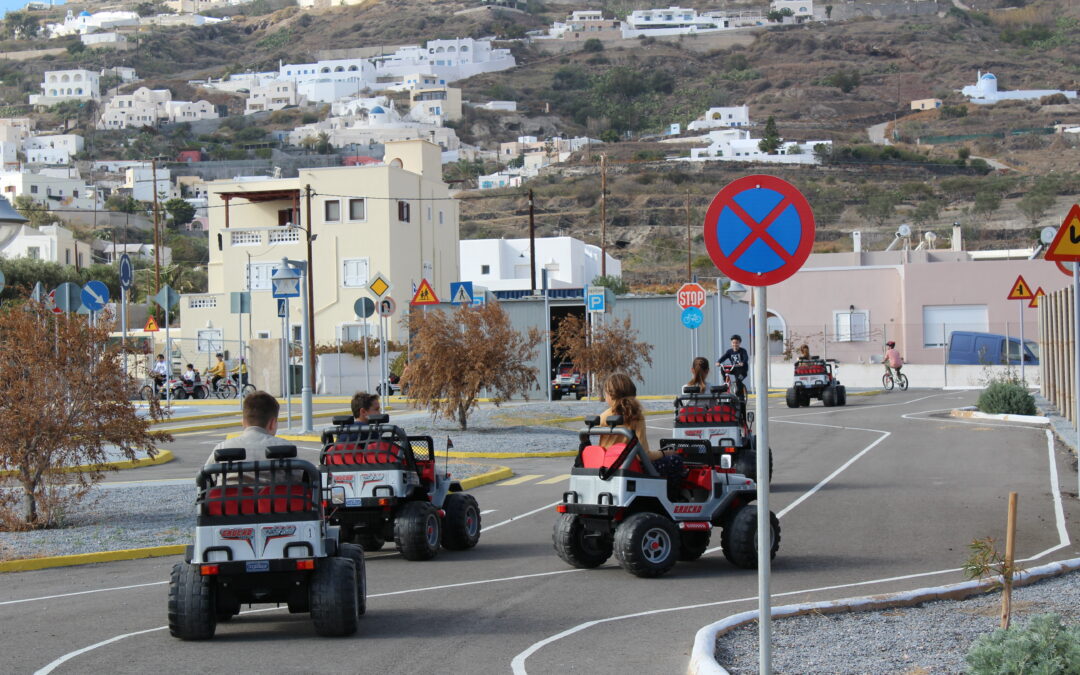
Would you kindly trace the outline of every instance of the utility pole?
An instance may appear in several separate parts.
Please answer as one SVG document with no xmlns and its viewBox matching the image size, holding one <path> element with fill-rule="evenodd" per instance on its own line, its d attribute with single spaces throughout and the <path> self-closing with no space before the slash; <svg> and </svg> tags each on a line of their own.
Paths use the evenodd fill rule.
<svg viewBox="0 0 1080 675">
<path fill-rule="evenodd" d="M 155 157 L 152 161 L 152 181 L 154 228 L 154 251 L 155 273 L 155 295 L 160 291 L 160 249 L 161 245 L 159 229 L 159 209 L 156 174 L 156 168 L 157 160 Z"/>
<path fill-rule="evenodd" d="M 691 226 L 690 203 L 690 191 L 687 189 L 686 198 L 686 217 L 687 239 L 687 280 L 692 282 L 691 244 Z"/>
<path fill-rule="evenodd" d="M 536 261 L 535 238 L 534 207 L 534 192 L 530 188 L 528 194 L 529 216 L 530 261 L 531 291 L 535 295 L 536 287 Z"/>
<path fill-rule="evenodd" d="M 601 157 L 601 252 L 601 276 L 606 277 L 606 154 L 602 154 Z"/>
<path fill-rule="evenodd" d="M 311 210 L 312 190 L 310 184 L 305 184 L 305 195 L 307 247 L 307 286 L 306 291 L 307 295 L 308 331 L 308 343 L 313 347 L 315 343 L 314 334 L 314 311 L 313 288 L 312 243 L 312 221 Z M 309 368 L 309 385 L 313 391 L 315 387 L 315 373 L 313 368 Z"/>
</svg>

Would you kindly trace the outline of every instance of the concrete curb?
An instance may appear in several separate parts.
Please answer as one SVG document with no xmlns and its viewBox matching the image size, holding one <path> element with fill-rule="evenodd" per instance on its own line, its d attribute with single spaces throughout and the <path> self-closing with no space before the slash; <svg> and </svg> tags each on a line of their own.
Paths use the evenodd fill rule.
<svg viewBox="0 0 1080 675">
<path fill-rule="evenodd" d="M 913 606 L 936 600 L 960 600 L 997 590 L 1002 577 L 995 577 L 947 585 L 887 594 L 854 597 L 837 600 L 772 607 L 771 614 L 773 619 L 810 614 L 830 614 L 848 612 L 872 611 L 890 608 Z M 696 633 L 692 649 L 690 662 L 686 672 L 690 675 L 730 675 L 715 659 L 715 648 L 717 638 L 745 625 L 756 622 L 758 618 L 758 610 L 751 610 L 730 616 L 722 620 L 703 627 Z M 1047 578 L 1059 576 L 1080 569 L 1080 557 L 1037 567 L 1018 574 L 1013 579 L 1013 587 L 1022 587 Z"/>
<path fill-rule="evenodd" d="M 120 461 L 97 465 L 81 465 L 61 468 L 60 473 L 74 473 L 98 470 L 125 470 L 148 466 L 153 466 L 168 463 L 176 458 L 170 450 L 157 450 L 156 455 L 150 458 Z M 0 479 L 19 475 L 17 470 L 5 470 L 0 472 Z"/>
<path fill-rule="evenodd" d="M 519 459 L 565 457 L 572 457 L 577 455 L 577 451 L 560 451 L 523 453 L 501 452 L 463 452 L 453 451 L 449 452 L 436 450 L 436 458 L 464 459 Z M 276 438 L 296 442 L 306 442 L 321 443 L 321 437 L 312 435 L 286 435 L 278 434 Z M 227 439 L 237 437 L 239 433 L 227 434 Z"/>
<path fill-rule="evenodd" d="M 178 555 L 183 554 L 186 547 L 185 545 L 164 546 L 110 551 L 82 554 L 23 559 L 0 562 L 0 573 L 26 571 L 60 567 Z M 459 481 L 464 490 L 468 490 L 514 477 L 514 473 L 509 467 L 499 466 L 494 470 L 466 478 Z"/>
<path fill-rule="evenodd" d="M 169 433 L 184 433 L 196 431 L 211 430 L 239 426 L 241 421 L 237 412 L 238 417 L 232 421 L 173 427 L 165 427 L 159 425 L 166 424 L 171 424 L 171 422 L 164 422 L 150 428 L 155 431 L 163 431 Z M 337 415 L 351 414 L 349 410 L 343 410 L 339 411 L 324 411 L 313 413 L 312 418 L 331 417 Z M 302 419 L 302 415 L 293 414 L 293 421 Z M 278 417 L 279 422 L 288 421 L 288 417 Z M 176 424 L 182 424 L 184 421 L 177 421 Z"/>
<path fill-rule="evenodd" d="M 82 554 L 13 560 L 0 563 L 0 573 L 26 571 L 60 567 L 168 556 L 183 554 L 185 549 L 185 545 L 164 546 L 110 551 Z"/>
<path fill-rule="evenodd" d="M 950 412 L 950 416 L 958 418 L 995 420 L 1013 422 L 1046 425 L 1050 423 L 1049 418 L 1044 416 L 1019 415 L 1015 414 L 993 414 L 981 412 L 972 408 L 962 408 L 958 409 L 954 409 Z"/>
</svg>

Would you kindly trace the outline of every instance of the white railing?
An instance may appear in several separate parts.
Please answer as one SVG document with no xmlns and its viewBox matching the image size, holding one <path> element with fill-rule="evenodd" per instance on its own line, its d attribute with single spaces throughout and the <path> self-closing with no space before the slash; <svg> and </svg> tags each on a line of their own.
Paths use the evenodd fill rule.
<svg viewBox="0 0 1080 675">
<path fill-rule="evenodd" d="M 302 234 L 300 229 L 280 227 L 269 227 L 266 228 L 230 229 L 230 246 L 260 246 L 266 244 L 290 244 L 302 241 Z"/>
<path fill-rule="evenodd" d="M 291 228 L 282 228 L 269 231 L 269 243 L 273 244 L 280 243 L 292 243 L 301 241 L 301 231 Z"/>
<path fill-rule="evenodd" d="M 187 296 L 189 309 L 212 309 L 217 307 L 217 295 L 205 294 L 207 295 L 191 295 Z"/>
<path fill-rule="evenodd" d="M 255 246 L 262 245 L 262 231 L 242 230 L 235 230 L 230 232 L 230 246 Z"/>
</svg>

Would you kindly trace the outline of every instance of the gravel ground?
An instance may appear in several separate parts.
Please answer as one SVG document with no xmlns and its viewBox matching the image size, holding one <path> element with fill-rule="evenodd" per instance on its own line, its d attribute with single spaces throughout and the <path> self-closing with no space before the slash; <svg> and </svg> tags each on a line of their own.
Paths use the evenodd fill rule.
<svg viewBox="0 0 1080 675">
<path fill-rule="evenodd" d="M 96 486 L 78 510 L 67 519 L 66 528 L 25 532 L 0 532 L 0 560 L 76 554 L 123 549 L 170 545 L 187 545 L 193 540 L 195 487 L 193 482 L 184 484 Z M 448 467 L 456 480 L 492 470 L 495 466 L 451 462 Z"/>
<path fill-rule="evenodd" d="M 963 601 L 939 601 L 915 607 L 869 612 L 823 615 L 809 615 L 775 620 L 772 624 L 772 665 L 774 673 L 828 673 L 852 675 L 958 673 L 966 670 L 965 655 L 975 639 L 996 629 L 999 625 L 1000 593 L 993 593 Z M 1074 573 L 1013 590 L 1012 626 L 1024 626 L 1033 614 L 1059 613 L 1067 625 L 1080 625 L 1080 573 Z M 758 672 L 758 630 L 756 624 L 750 624 L 718 638 L 716 654 L 718 662 L 734 675 L 751 675 Z"/>
</svg>

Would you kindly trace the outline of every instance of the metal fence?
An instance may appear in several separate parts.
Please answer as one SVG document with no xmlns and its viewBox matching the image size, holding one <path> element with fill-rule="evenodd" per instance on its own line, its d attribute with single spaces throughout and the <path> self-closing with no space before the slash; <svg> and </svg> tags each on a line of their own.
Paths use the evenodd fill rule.
<svg viewBox="0 0 1080 675">
<path fill-rule="evenodd" d="M 1043 336 L 1042 345 L 1042 395 L 1053 404 L 1062 415 L 1076 424 L 1075 333 L 1075 322 L 1073 314 L 1073 289 L 1071 286 L 1045 296 L 1040 303 L 1039 313 L 1040 329 Z"/>
</svg>

